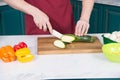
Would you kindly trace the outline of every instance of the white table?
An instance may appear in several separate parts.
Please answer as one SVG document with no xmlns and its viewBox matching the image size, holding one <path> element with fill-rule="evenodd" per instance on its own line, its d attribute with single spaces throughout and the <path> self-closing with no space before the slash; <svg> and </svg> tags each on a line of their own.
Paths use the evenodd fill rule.
<svg viewBox="0 0 120 80">
<path fill-rule="evenodd" d="M 15 35 L 11 36 L 0 36 L 0 47 L 3 46 L 8 45 L 8 44 L 13 46 L 13 45 L 23 41 L 27 43 L 31 51 L 35 56 L 35 60 L 31 62 L 25 63 L 21 63 L 17 61 L 12 62 L 8 63 L 4 63 L 4 62 L 0 60 L 0 80 L 32 80 L 49 79 L 60 79 L 80 78 L 120 78 L 120 64 L 118 63 L 112 63 L 108 61 L 102 53 L 94 53 L 79 54 L 75 54 L 53 55 L 37 55 L 37 37 L 42 37 L 49 36 L 51 35 L 44 35 L 40 36 L 34 35 L 23 35 L 17 36 L 19 35 Z M 103 44 L 101 34 L 92 34 L 90 35 L 94 35 L 98 37 Z"/>
</svg>

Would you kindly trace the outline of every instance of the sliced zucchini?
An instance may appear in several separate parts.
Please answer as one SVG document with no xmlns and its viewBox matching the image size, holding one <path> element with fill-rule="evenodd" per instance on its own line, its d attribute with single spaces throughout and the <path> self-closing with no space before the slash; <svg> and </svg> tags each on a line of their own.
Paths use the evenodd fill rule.
<svg viewBox="0 0 120 80">
<path fill-rule="evenodd" d="M 61 40 L 68 43 L 77 42 L 94 42 L 95 40 L 95 38 L 89 35 L 79 36 L 72 34 L 66 34 L 62 36 Z"/>
<path fill-rule="evenodd" d="M 75 39 L 75 37 L 70 35 L 63 35 L 61 38 L 62 41 L 68 43 L 72 43 Z"/>
<path fill-rule="evenodd" d="M 64 42 L 60 40 L 55 40 L 54 42 L 54 46 L 58 47 L 59 48 L 65 48 L 66 46 Z"/>
</svg>

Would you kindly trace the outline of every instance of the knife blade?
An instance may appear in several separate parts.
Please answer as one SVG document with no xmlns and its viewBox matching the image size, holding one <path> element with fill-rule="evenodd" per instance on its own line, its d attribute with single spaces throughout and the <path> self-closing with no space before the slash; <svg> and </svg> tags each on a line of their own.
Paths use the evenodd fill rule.
<svg viewBox="0 0 120 80">
<path fill-rule="evenodd" d="M 60 39 L 62 39 L 60 38 L 64 35 L 63 34 L 59 32 L 54 29 L 52 31 L 52 35 Z"/>
</svg>

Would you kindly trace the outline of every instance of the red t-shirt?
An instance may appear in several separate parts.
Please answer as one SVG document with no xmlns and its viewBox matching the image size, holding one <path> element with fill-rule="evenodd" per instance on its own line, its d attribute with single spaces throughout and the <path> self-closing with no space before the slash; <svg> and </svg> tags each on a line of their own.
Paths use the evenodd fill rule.
<svg viewBox="0 0 120 80">
<path fill-rule="evenodd" d="M 73 15 L 72 11 L 72 7 L 70 1 L 71 0 L 26 0 L 27 2 L 34 6 L 38 8 L 48 15 L 50 22 L 53 28 L 54 29 L 55 29 L 60 32 L 64 34 L 66 34 L 73 33 L 74 31 L 74 27 L 75 27 Z M 44 31 L 39 29 L 35 24 L 33 20 L 33 17 L 29 15 L 25 14 L 25 20 L 26 30 L 26 34 L 30 35 L 35 34 L 49 34 L 49 31 L 45 32 Z"/>
</svg>

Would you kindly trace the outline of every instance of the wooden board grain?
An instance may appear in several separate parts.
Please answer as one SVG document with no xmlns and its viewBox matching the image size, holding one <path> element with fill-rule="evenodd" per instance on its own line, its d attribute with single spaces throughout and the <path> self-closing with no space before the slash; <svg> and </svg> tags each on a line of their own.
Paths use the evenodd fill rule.
<svg viewBox="0 0 120 80">
<path fill-rule="evenodd" d="M 41 37 L 43 38 L 39 37 L 38 40 L 37 44 L 38 46 L 37 45 L 38 50 L 38 54 L 40 55 L 53 54 L 69 54 L 84 53 L 97 53 L 102 52 L 101 47 L 102 49 L 102 44 L 101 43 L 97 37 L 94 38 L 96 38 L 95 42 L 91 43 L 83 42 L 74 42 L 70 44 L 67 44 L 66 48 L 65 49 L 61 49 L 54 46 L 53 43 L 56 39 L 57 41 L 57 38 L 53 37 Z"/>
</svg>

